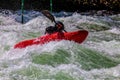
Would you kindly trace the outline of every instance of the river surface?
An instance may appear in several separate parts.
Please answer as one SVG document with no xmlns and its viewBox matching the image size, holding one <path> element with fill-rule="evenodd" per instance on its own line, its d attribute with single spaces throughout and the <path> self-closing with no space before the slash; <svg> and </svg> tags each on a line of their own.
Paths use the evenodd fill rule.
<svg viewBox="0 0 120 80">
<path fill-rule="evenodd" d="M 23 24 L 20 23 L 21 20 L 20 11 L 17 11 L 13 13 L 12 12 L 8 10 L 8 11 L 7 15 L 3 10 L 0 14 L 0 80 L 120 80 L 120 14 L 107 16 L 99 16 L 83 15 L 76 13 L 70 13 L 64 12 L 58 13 L 54 13 L 56 21 L 61 21 L 64 23 L 66 31 L 73 31 L 81 29 L 89 30 L 89 34 L 86 40 L 81 44 L 76 43 L 73 41 L 69 41 L 63 40 L 58 42 L 56 41 L 52 41 L 43 45 L 35 45 L 31 46 L 21 49 L 14 49 L 13 46 L 20 41 L 28 39 L 36 38 L 40 36 L 44 35 L 45 28 L 48 26 L 53 26 L 54 24 L 48 19 L 39 12 L 35 11 L 26 11 L 24 18 L 25 23 Z"/>
</svg>

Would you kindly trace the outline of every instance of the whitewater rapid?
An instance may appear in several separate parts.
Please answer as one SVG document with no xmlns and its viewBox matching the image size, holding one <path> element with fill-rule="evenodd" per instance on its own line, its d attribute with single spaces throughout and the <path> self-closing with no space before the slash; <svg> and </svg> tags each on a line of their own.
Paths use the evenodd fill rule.
<svg viewBox="0 0 120 80">
<path fill-rule="evenodd" d="M 26 16 L 31 19 L 30 20 L 24 24 L 22 24 L 16 21 L 15 18 L 20 19 L 18 15 L 16 14 L 12 14 L 8 16 L 2 15 L 1 13 L 0 18 L 0 80 L 107 80 L 105 79 L 112 80 L 119 80 L 120 78 L 120 36 L 119 38 L 120 32 L 120 14 L 106 17 L 98 16 L 87 16 L 74 13 L 70 16 L 64 17 L 55 17 L 57 21 L 58 20 L 62 21 L 65 25 L 65 29 L 68 31 L 74 31 L 80 29 L 85 29 L 89 31 L 89 35 L 85 41 L 81 44 L 76 43 L 72 41 L 66 41 L 64 40 L 59 42 L 55 41 L 50 42 L 43 45 L 35 45 L 31 46 L 21 49 L 14 49 L 13 46 L 18 42 L 26 39 L 30 39 L 38 37 L 42 35 L 44 35 L 44 31 L 47 26 L 54 25 L 50 20 L 43 16 L 38 12 L 32 12 L 28 14 L 26 14 Z M 115 61 L 115 66 L 109 67 L 100 67 L 98 66 L 104 65 L 101 61 L 98 63 L 96 63 L 97 67 L 90 65 L 98 60 L 94 59 L 89 62 L 84 60 L 86 58 L 91 58 L 95 56 L 91 54 L 93 54 L 92 51 L 98 57 L 100 56 L 101 59 L 106 60 L 110 59 L 111 63 L 108 61 L 106 66 L 113 65 Z M 90 26 L 100 27 L 99 31 L 96 31 L 99 29 L 95 29 Z M 34 16 L 35 14 L 39 16 L 33 18 L 29 17 L 29 15 Z M 64 53 L 64 56 L 60 55 L 60 54 Z M 54 56 L 58 57 L 54 60 Z M 64 59 L 58 59 L 60 58 L 65 58 L 65 62 Z M 101 29 L 102 26 L 105 29 Z M 84 63 L 86 66 L 83 67 Z M 106 29 L 108 30 L 103 30 Z M 45 60 L 48 59 L 50 60 Z M 48 62 L 51 61 L 53 62 Z"/>
</svg>

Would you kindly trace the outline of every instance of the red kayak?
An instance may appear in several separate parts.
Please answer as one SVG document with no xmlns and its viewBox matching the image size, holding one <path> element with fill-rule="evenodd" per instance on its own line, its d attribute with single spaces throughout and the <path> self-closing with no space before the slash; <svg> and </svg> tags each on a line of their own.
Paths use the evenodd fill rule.
<svg viewBox="0 0 120 80">
<path fill-rule="evenodd" d="M 35 45 L 41 45 L 45 43 L 47 43 L 51 41 L 56 41 L 65 40 L 74 41 L 78 43 L 82 43 L 86 38 L 88 35 L 88 31 L 84 30 L 77 30 L 79 31 L 69 32 L 58 32 L 51 34 L 47 34 L 45 35 L 34 39 L 26 40 L 20 42 L 15 45 L 14 48 L 24 48 L 28 46 Z"/>
</svg>

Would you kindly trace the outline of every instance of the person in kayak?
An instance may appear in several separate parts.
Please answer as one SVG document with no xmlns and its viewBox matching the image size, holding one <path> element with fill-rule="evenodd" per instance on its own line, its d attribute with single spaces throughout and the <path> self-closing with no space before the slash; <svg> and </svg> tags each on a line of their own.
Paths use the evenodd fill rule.
<svg viewBox="0 0 120 80">
<path fill-rule="evenodd" d="M 55 26 L 50 26 L 45 29 L 45 34 L 51 34 L 55 32 L 64 32 L 62 31 L 67 32 L 64 28 L 64 24 L 62 22 L 58 21 L 55 23 Z"/>
</svg>

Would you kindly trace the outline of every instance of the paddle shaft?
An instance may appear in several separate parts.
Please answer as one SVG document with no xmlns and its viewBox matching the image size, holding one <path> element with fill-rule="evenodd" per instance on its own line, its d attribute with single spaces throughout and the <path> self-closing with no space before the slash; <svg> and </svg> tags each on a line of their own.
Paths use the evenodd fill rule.
<svg viewBox="0 0 120 80">
<path fill-rule="evenodd" d="M 21 16 L 21 22 L 23 25 L 24 21 L 23 15 L 24 13 L 24 0 L 21 0 L 21 13 L 22 11 Z"/>
</svg>

